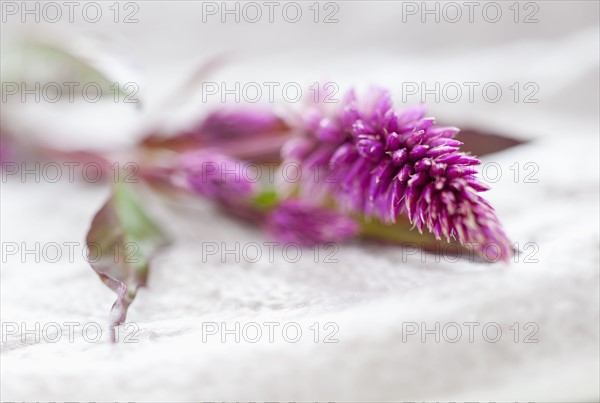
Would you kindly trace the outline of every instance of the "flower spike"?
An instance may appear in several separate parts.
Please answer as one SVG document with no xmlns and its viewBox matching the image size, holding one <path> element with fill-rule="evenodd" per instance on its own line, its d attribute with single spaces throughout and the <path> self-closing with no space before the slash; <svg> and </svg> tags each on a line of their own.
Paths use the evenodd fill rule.
<svg viewBox="0 0 600 403">
<path fill-rule="evenodd" d="M 474 175 L 478 172 L 473 168 L 481 163 L 478 159 L 459 150 L 460 142 L 454 139 L 460 129 L 437 126 L 433 118 L 425 117 L 425 109 L 421 105 L 401 111 L 394 110 L 388 91 L 373 89 L 364 100 L 359 99 L 351 92 L 337 111 L 328 115 L 322 112 L 319 122 L 315 108 L 311 110 L 311 127 L 305 128 L 302 151 L 289 146 L 285 153 L 305 164 L 315 165 L 315 156 L 319 155 L 318 161 L 327 161 L 318 168 L 328 171 L 335 180 L 325 184 L 342 209 L 375 217 L 387 223 L 394 223 L 399 214 L 405 214 L 419 231 L 427 229 L 438 238 L 453 238 L 470 247 L 486 258 L 490 255 L 508 260 L 511 254 L 510 243 L 491 206 L 479 193 L 489 188 Z M 307 148 L 307 141 L 313 146 Z"/>
</svg>

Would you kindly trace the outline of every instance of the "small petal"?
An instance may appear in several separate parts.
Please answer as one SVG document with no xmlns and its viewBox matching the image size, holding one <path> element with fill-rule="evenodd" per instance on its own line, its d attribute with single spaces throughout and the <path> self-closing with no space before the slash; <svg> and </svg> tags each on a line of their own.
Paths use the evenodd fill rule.
<svg viewBox="0 0 600 403">
<path fill-rule="evenodd" d="M 450 139 L 460 132 L 460 129 L 459 129 L 455 127 L 433 127 L 429 130 L 431 134 L 437 136 L 435 137 L 440 137 Z"/>
<path fill-rule="evenodd" d="M 401 137 L 398 133 L 394 132 L 392 132 L 387 135 L 386 140 L 386 150 L 393 151 L 399 149 L 401 144 Z"/>
<path fill-rule="evenodd" d="M 398 150 L 397 150 L 392 153 L 392 161 L 395 166 L 398 167 L 402 166 L 407 160 L 408 156 L 407 150 L 403 148 Z"/>
<path fill-rule="evenodd" d="M 414 169 L 416 172 L 420 172 L 427 171 L 433 164 L 432 160 L 428 158 L 423 158 L 415 163 L 414 165 Z"/>
<path fill-rule="evenodd" d="M 360 155 L 373 161 L 379 161 L 383 155 L 384 151 L 383 145 L 379 141 L 371 139 L 360 139 L 357 144 L 357 148 Z"/>
<path fill-rule="evenodd" d="M 409 158 L 411 161 L 415 161 L 422 158 L 426 155 L 427 155 L 429 150 L 429 146 L 427 145 L 418 145 L 416 146 L 410 150 L 409 154 Z"/>
<path fill-rule="evenodd" d="M 480 165 L 481 162 L 477 159 L 477 158 L 465 155 L 461 155 L 456 161 L 455 163 L 458 164 L 466 165 L 470 166 L 475 165 Z"/>
<path fill-rule="evenodd" d="M 402 183 L 403 183 L 407 182 L 409 178 L 412 173 L 412 168 L 409 164 L 405 164 L 400 170 L 397 176 L 397 179 Z"/>
<path fill-rule="evenodd" d="M 410 187 L 421 186 L 429 182 L 429 175 L 425 172 L 418 172 L 413 175 L 412 176 L 408 182 L 408 186 Z"/>
<path fill-rule="evenodd" d="M 428 154 L 427 154 L 429 158 L 434 158 L 447 154 L 452 153 L 457 151 L 457 147 L 451 147 L 444 145 L 445 146 L 441 146 L 435 147 L 429 150 Z"/>
</svg>

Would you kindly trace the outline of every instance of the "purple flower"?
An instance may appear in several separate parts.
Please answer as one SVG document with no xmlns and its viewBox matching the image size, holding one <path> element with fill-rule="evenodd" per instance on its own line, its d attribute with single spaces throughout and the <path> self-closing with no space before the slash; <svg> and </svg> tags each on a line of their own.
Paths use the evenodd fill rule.
<svg viewBox="0 0 600 403">
<path fill-rule="evenodd" d="M 181 156 L 180 164 L 187 186 L 194 192 L 211 199 L 223 202 L 233 202 L 241 200 L 251 195 L 254 188 L 254 183 L 249 180 L 246 171 L 244 163 L 226 156 L 215 150 L 206 149 L 186 153 Z"/>
<path fill-rule="evenodd" d="M 249 161 L 260 162 L 277 160 L 280 149 L 289 136 L 290 128 L 283 120 L 270 110 L 257 108 L 235 108 L 233 109 L 220 109 L 211 113 L 198 123 L 171 136 L 166 136 L 159 131 L 147 135 L 141 142 L 142 146 L 153 149 L 167 149 L 179 152 L 201 148 L 214 148 L 220 150 L 222 153 Z"/>
<path fill-rule="evenodd" d="M 492 245 L 505 261 L 510 258 L 510 244 L 490 204 L 478 194 L 488 188 L 475 177 L 475 166 L 480 164 L 479 160 L 458 150 L 462 143 L 454 139 L 459 130 L 453 127 L 437 127 L 433 118 L 425 117 L 425 107 L 419 106 L 399 112 L 394 109 L 388 92 L 372 89 L 365 99 L 358 100 L 352 90 L 338 110 L 327 116 L 314 109 L 307 113 L 305 138 L 301 148 L 286 147 L 284 158 L 299 160 L 306 166 L 328 172 L 328 188 L 343 209 L 376 217 L 387 223 L 394 223 L 398 214 L 405 214 L 421 232 L 425 227 L 437 237 L 454 238 L 482 254 Z M 307 148 L 307 141 L 313 146 Z"/>
<path fill-rule="evenodd" d="M 281 130 L 286 127 L 283 122 L 279 117 L 269 110 L 263 109 L 237 109 L 235 110 L 218 110 L 210 114 L 204 119 L 199 127 L 195 131 L 201 136 L 209 141 L 221 141 L 231 139 L 242 138 L 246 136 L 260 135 Z"/>
<path fill-rule="evenodd" d="M 145 140 L 145 144 L 152 146 L 159 146 L 177 150 L 194 148 L 215 148 L 227 155 L 234 156 L 248 161 L 261 162 L 277 160 L 282 146 L 289 137 L 290 127 L 278 116 L 270 110 L 258 108 L 236 108 L 217 110 L 208 115 L 199 123 L 190 129 L 182 132 L 170 140 L 162 141 L 151 136 Z"/>
<path fill-rule="evenodd" d="M 273 211 L 269 215 L 267 222 L 267 231 L 273 238 L 285 243 L 296 243 L 305 246 L 310 246 L 318 243 L 337 242 L 345 240 L 357 234 L 358 226 L 355 221 L 347 216 L 330 209 L 313 205 L 303 200 L 294 199 L 283 202 Z"/>
</svg>

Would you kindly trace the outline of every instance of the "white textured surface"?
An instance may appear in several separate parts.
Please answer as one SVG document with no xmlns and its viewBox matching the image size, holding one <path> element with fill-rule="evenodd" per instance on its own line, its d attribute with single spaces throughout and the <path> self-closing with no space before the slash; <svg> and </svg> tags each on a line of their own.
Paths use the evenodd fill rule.
<svg viewBox="0 0 600 403">
<path fill-rule="evenodd" d="M 265 242 L 263 233 L 217 214 L 208 204 L 187 208 L 157 200 L 155 212 L 177 240 L 155 260 L 147 289 L 142 290 L 130 310 L 128 320 L 139 324 L 138 344 L 86 343 L 79 334 L 73 343 L 23 343 L 14 335 L 1 345 L 1 400 L 165 401 L 214 400 L 497 400 L 599 400 L 599 279 L 598 109 L 586 108 L 581 97 L 598 106 L 598 31 L 596 27 L 557 41 L 537 42 L 527 49 L 512 44 L 487 52 L 466 53 L 436 63 L 437 79 L 443 79 L 444 71 L 464 69 L 464 77 L 481 76 L 481 64 L 523 57 L 539 79 L 541 104 L 455 105 L 443 112 L 444 105 L 433 105 L 447 121 L 474 122 L 533 142 L 484 158 L 500 164 L 505 174 L 488 195 L 512 239 L 522 245 L 529 241 L 539 244 L 538 263 L 516 263 L 507 265 L 437 261 L 431 254 L 404 257 L 399 248 L 357 244 L 343 245 L 336 256 L 340 263 L 314 263 L 311 255 L 292 265 L 277 255 L 272 265 L 265 258 L 256 264 L 201 260 L 200 242 Z M 23 264 L 12 258 L 2 265 L 1 290 L 2 322 L 34 322 L 104 322 L 115 295 L 101 283 L 85 261 Z M 107 196 L 107 189 L 84 184 L 25 184 L 9 180 L 1 189 L 2 242 L 82 242 L 91 218 Z M 202 342 L 202 322 L 298 322 L 304 332 L 301 341 L 292 345 L 278 336 L 275 343 Z M 497 322 L 504 332 L 499 343 L 485 342 L 479 330 L 470 344 L 465 334 L 457 344 L 410 337 L 403 343 L 402 323 L 470 322 Z M 508 166 L 531 161 L 539 164 L 538 184 L 514 183 Z M 383 83 L 401 68 L 413 73 L 428 62 L 426 56 L 401 63 L 390 59 L 376 80 Z M 314 343 L 309 328 L 314 322 L 339 324 L 336 344 Z M 533 322 L 539 325 L 538 344 L 514 343 L 510 325 Z M 543 56 L 550 60 L 572 59 L 579 54 L 579 63 L 554 64 L 531 66 Z M 522 71 L 495 71 L 506 82 L 520 79 Z M 372 81 L 370 74 L 364 71 L 357 82 Z"/>
</svg>

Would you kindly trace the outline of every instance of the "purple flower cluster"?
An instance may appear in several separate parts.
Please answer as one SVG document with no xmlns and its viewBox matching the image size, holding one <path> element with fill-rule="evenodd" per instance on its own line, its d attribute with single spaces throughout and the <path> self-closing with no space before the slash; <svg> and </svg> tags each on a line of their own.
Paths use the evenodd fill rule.
<svg viewBox="0 0 600 403">
<path fill-rule="evenodd" d="M 350 238 L 358 233 L 358 225 L 352 218 L 330 209 L 314 205 L 298 199 L 292 199 L 282 202 L 267 218 L 267 231 L 273 238 L 285 243 L 296 243 L 303 246 L 311 246 L 318 243 L 339 242 Z"/>
<path fill-rule="evenodd" d="M 257 108 L 257 109 L 218 110 L 208 115 L 195 130 L 200 135 L 208 140 L 220 142 L 232 139 L 237 139 L 250 136 L 254 136 L 281 130 L 284 125 L 281 119 L 271 111 Z"/>
<path fill-rule="evenodd" d="M 387 223 L 394 223 L 398 214 L 405 214 L 421 232 L 425 227 L 437 237 L 454 238 L 466 245 L 472 245 L 480 254 L 492 244 L 505 260 L 510 257 L 510 243 L 501 226 L 492 207 L 477 193 L 489 189 L 477 179 L 475 166 L 481 164 L 478 159 L 459 151 L 460 142 L 454 139 L 459 130 L 455 128 L 437 126 L 433 118 L 425 117 L 425 109 L 420 106 L 401 111 L 394 110 L 389 93 L 379 89 L 371 91 L 364 100 L 358 100 L 353 90 L 347 95 L 339 109 L 329 114 L 318 108 L 312 108 L 306 114 L 304 135 L 291 141 L 284 149 L 284 159 L 299 161 L 306 167 L 327 172 L 325 184 L 342 208 L 378 218 Z"/>
<path fill-rule="evenodd" d="M 226 203 L 231 203 L 252 195 L 254 184 L 247 179 L 245 175 L 242 175 L 242 166 L 240 161 L 231 158 L 214 149 L 204 149 L 186 153 L 181 156 L 180 165 L 185 177 L 186 184 L 192 191 L 210 199 Z"/>
</svg>

